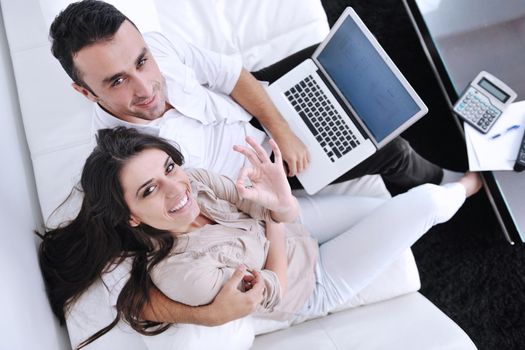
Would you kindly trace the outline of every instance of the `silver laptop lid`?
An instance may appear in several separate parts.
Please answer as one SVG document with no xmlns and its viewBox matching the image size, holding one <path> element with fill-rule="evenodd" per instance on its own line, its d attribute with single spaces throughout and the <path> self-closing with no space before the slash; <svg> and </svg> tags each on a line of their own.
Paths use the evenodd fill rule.
<svg viewBox="0 0 525 350">
<path fill-rule="evenodd" d="M 393 139 L 427 113 L 428 109 L 423 102 L 352 8 L 348 7 L 334 25 L 327 37 L 315 52 L 312 58 L 323 74 L 331 83 L 336 92 L 346 105 L 358 118 L 360 123 L 376 146 L 380 148 Z"/>
</svg>

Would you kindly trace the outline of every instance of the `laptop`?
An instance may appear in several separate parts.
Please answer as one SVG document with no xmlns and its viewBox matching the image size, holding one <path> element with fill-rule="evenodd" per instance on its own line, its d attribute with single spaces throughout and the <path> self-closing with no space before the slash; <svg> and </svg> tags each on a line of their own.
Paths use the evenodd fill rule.
<svg viewBox="0 0 525 350">
<path fill-rule="evenodd" d="M 269 96 L 295 133 L 305 144 L 309 150 L 311 162 L 308 168 L 296 176 L 308 194 L 315 193 L 369 157 L 405 130 L 428 112 L 426 106 L 352 8 L 348 7 L 334 25 L 326 39 L 321 43 L 311 58 L 306 60 L 272 84 L 267 89 Z"/>
</svg>

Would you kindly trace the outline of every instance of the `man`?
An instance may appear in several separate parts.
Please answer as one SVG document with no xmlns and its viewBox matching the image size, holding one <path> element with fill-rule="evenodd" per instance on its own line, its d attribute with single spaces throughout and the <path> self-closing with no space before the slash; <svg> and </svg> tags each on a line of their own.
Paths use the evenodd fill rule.
<svg viewBox="0 0 525 350">
<path fill-rule="evenodd" d="M 132 22 L 111 5 L 99 1 L 87 0 L 69 6 L 56 18 L 51 27 L 52 51 L 72 80 L 74 89 L 95 103 L 94 122 L 95 128 L 112 127 L 120 125 L 131 127 L 169 139 L 178 143 L 188 166 L 206 168 L 234 178 L 244 163 L 243 157 L 230 151 L 234 144 L 243 144 L 246 136 L 250 136 L 263 145 L 267 139 L 264 133 L 250 124 L 252 116 L 269 130 L 280 148 L 290 176 L 294 176 L 309 165 L 308 151 L 302 142 L 297 138 L 274 106 L 257 80 L 241 66 L 241 62 L 193 46 L 177 38 L 168 39 L 159 33 L 148 33 L 142 36 Z M 247 293 L 240 293 L 232 286 L 242 278 L 240 272 L 235 274 L 211 304 L 201 308 L 190 308 L 167 299 L 156 290 L 152 290 L 150 307 L 144 311 L 144 317 L 151 320 L 173 323 L 185 322 L 210 325 L 219 324 L 248 314 L 255 306 L 263 288 L 259 282 Z M 345 179 L 379 173 L 388 181 L 406 188 L 427 182 L 439 183 L 444 175 L 442 169 L 423 159 L 412 150 L 406 141 L 397 139 L 344 176 Z M 206 319 L 207 312 L 221 315 L 229 301 L 237 306 L 218 320 Z"/>
</svg>

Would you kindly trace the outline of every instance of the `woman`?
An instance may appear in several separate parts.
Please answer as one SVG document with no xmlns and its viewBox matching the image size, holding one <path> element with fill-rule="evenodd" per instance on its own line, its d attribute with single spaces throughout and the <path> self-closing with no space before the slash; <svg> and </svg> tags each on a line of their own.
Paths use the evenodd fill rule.
<svg viewBox="0 0 525 350">
<path fill-rule="evenodd" d="M 182 171 L 182 155 L 172 146 L 163 140 L 127 129 L 99 131 L 97 146 L 86 162 L 82 175 L 81 184 L 84 195 L 81 209 L 77 217 L 67 225 L 47 233 L 41 247 L 41 263 L 54 312 L 60 317 L 103 271 L 126 258 L 133 258 L 131 276 L 119 296 L 117 303 L 118 315 L 113 323 L 89 339 L 84 345 L 102 335 L 123 318 L 138 332 L 154 334 L 164 331 L 168 325 L 140 321 L 140 312 L 148 299 L 148 290 L 153 283 L 172 299 L 192 305 L 209 303 L 237 265 L 242 262 L 254 273 L 247 275 L 241 288 L 250 289 L 254 278 L 261 278 L 265 286 L 265 294 L 258 315 L 297 322 L 324 314 L 346 303 L 372 280 L 433 225 L 448 220 L 468 197 L 480 188 L 480 180 L 474 173 L 467 174 L 459 182 L 444 186 L 424 185 L 389 200 L 341 196 L 319 197 L 301 203 L 301 221 L 305 224 L 291 223 L 299 214 L 299 203 L 292 195 L 285 176 L 279 149 L 272 143 L 276 162 L 271 162 L 264 150 L 248 139 L 251 148 L 236 146 L 235 150 L 243 154 L 252 164 L 251 168 L 242 169 L 236 182 L 201 170 Z M 307 235 L 306 226 L 319 241 L 319 246 Z M 319 210 L 324 213 L 322 219 L 315 213 Z"/>
</svg>

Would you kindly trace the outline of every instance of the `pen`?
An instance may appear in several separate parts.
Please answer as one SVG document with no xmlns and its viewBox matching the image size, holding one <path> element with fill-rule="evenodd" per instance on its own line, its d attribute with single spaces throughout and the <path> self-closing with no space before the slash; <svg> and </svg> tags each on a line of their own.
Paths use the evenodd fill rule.
<svg viewBox="0 0 525 350">
<path fill-rule="evenodd" d="M 497 133 L 491 136 L 490 135 L 490 139 L 495 139 L 513 130 L 520 128 L 520 127 L 521 126 L 516 124 L 509 127 L 505 130 L 503 132 Z"/>
</svg>

